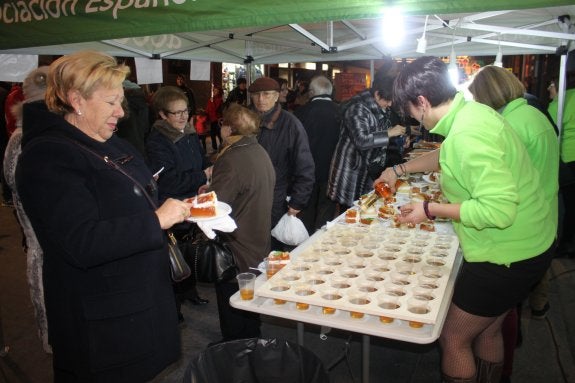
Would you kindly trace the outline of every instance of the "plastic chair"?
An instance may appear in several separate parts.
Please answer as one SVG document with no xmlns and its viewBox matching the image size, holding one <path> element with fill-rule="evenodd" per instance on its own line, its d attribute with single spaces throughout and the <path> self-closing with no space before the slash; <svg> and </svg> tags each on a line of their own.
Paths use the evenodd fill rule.
<svg viewBox="0 0 575 383">
<path fill-rule="evenodd" d="M 267 339 L 249 338 L 220 343 L 209 347 L 197 356 L 189 365 L 184 376 L 184 383 L 307 383 L 329 383 L 329 377 L 321 361 L 314 353 L 295 343 L 274 339 Z"/>
</svg>

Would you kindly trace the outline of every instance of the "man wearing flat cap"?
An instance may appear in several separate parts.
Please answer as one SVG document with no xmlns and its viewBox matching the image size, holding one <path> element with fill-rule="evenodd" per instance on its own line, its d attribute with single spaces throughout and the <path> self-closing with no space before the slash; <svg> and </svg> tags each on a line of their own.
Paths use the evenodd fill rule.
<svg viewBox="0 0 575 383">
<path fill-rule="evenodd" d="M 280 87 L 276 81 L 268 77 L 262 77 L 257 79 L 249 86 L 248 91 L 250 95 L 253 109 L 259 113 L 261 120 L 261 130 L 258 136 L 258 141 L 265 149 L 270 157 L 276 172 L 276 180 L 272 213 L 272 229 L 286 212 L 290 215 L 296 215 L 301 210 L 306 207 L 312 191 L 315 179 L 314 161 L 310 151 L 308 138 L 304 128 L 299 120 L 291 113 L 282 109 L 278 102 Z M 272 250 L 288 250 L 286 246 L 272 237 Z M 287 203 L 287 196 L 291 197 Z"/>
</svg>

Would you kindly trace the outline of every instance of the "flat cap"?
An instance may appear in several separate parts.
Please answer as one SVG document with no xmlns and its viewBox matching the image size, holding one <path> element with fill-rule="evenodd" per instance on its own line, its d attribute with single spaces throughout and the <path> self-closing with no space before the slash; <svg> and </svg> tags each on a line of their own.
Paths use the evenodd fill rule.
<svg viewBox="0 0 575 383">
<path fill-rule="evenodd" d="M 257 79 L 249 86 L 248 91 L 252 93 L 256 92 L 269 91 L 280 91 L 280 87 L 278 82 L 271 78 L 267 77 L 261 77 Z"/>
</svg>

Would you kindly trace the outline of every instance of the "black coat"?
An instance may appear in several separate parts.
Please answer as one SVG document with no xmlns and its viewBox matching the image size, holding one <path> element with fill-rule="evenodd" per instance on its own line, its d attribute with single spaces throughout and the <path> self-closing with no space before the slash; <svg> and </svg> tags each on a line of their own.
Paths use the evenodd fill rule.
<svg viewBox="0 0 575 383">
<path fill-rule="evenodd" d="M 24 107 L 23 150 L 16 172 L 17 187 L 24 207 L 44 251 L 43 273 L 50 344 L 52 344 L 56 382 L 62 370 L 71 375 L 68 381 L 89 382 L 142 382 L 150 379 L 179 357 L 180 344 L 174 295 L 171 283 L 166 239 L 153 208 L 132 181 L 118 171 L 110 168 L 103 160 L 85 151 L 65 138 L 77 141 L 102 155 L 114 160 L 155 195 L 152 176 L 143 159 L 131 145 L 114 136 L 104 143 L 93 140 L 59 116 L 48 111 L 43 103 L 32 103 Z"/>
<path fill-rule="evenodd" d="M 312 191 L 315 179 L 314 161 L 310 149 L 307 134 L 300 121 L 291 113 L 281 109 L 280 105 L 276 104 L 274 108 L 261 116 L 261 130 L 258 136 L 258 142 L 268 152 L 276 173 L 276 179 L 272 212 L 272 229 L 288 210 L 286 197 L 290 196 L 289 207 L 300 210 L 306 207 Z"/>
<path fill-rule="evenodd" d="M 307 133 L 310 148 L 315 164 L 315 183 L 324 183 L 328 180 L 332 156 L 340 136 L 339 130 L 341 121 L 339 105 L 331 100 L 327 95 L 313 97 L 309 102 L 295 110 L 294 114 L 302 123 Z"/>
<path fill-rule="evenodd" d="M 204 185 L 207 181 L 204 169 L 210 166 L 198 137 L 193 128 L 188 125 L 184 133 L 180 133 L 163 120 L 158 120 L 154 124 L 146 144 L 147 157 L 150 169 L 155 172 L 164 167 L 158 178 L 159 196 L 160 201 L 164 201 L 168 198 L 184 199 L 195 196 L 200 186 Z"/>
</svg>

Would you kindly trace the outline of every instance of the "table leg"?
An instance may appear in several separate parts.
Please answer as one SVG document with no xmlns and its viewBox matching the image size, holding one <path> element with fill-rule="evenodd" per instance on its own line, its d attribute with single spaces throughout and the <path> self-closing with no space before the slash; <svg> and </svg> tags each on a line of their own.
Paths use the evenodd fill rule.
<svg viewBox="0 0 575 383">
<path fill-rule="evenodd" d="M 362 383 L 369 383 L 370 357 L 370 335 L 362 335 Z"/>
<path fill-rule="evenodd" d="M 0 309 L 0 357 L 3 357 L 7 355 L 8 353 L 9 347 L 5 345 L 4 340 L 3 330 L 2 325 L 1 306 Z"/>
<path fill-rule="evenodd" d="M 303 322 L 297 322 L 297 341 L 300 346 L 304 346 L 304 326 Z"/>
</svg>

